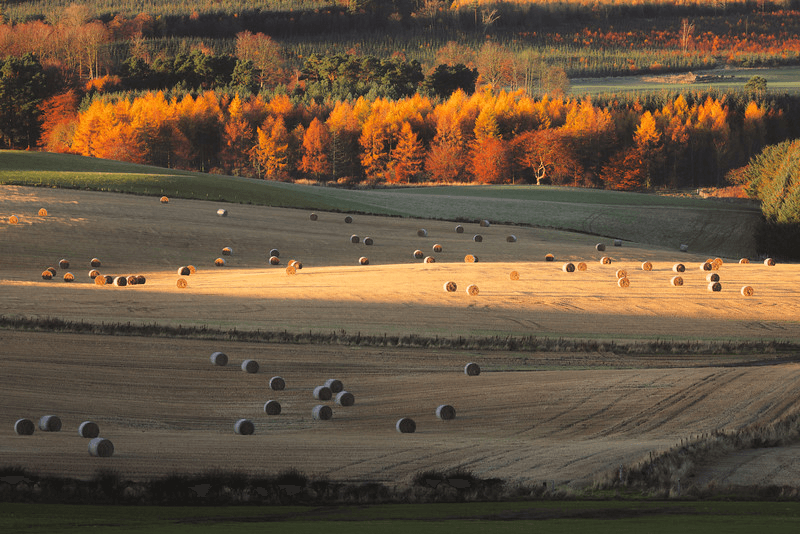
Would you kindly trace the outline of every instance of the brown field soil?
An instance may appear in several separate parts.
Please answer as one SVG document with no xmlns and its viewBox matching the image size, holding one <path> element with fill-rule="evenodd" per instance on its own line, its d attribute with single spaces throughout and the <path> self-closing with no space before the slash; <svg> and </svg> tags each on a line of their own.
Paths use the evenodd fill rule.
<svg viewBox="0 0 800 534">
<path fill-rule="evenodd" d="M 612 353 L 554 354 L 221 342 L 201 340 L 21 332 L 1 330 L 0 389 L 3 393 L 0 427 L 0 465 L 20 465 L 45 473 L 91 476 L 100 467 L 137 477 L 223 468 L 269 473 L 290 467 L 340 480 L 402 481 L 424 469 L 465 467 L 480 476 L 532 482 L 550 480 L 582 487 L 618 466 L 672 447 L 683 438 L 779 419 L 798 410 L 800 364 L 767 356 L 620 356 Z M 313 222 L 305 211 L 175 200 L 160 205 L 158 198 L 87 192 L 3 187 L 0 192 L 0 286 L 4 314 L 88 321 L 202 325 L 223 328 L 434 336 L 517 335 L 634 340 L 800 340 L 800 268 L 796 265 L 735 264 L 738 258 L 726 258 L 719 272 L 724 291 L 711 294 L 699 265 L 708 257 L 629 243 L 595 252 L 596 237 L 538 229 L 469 223 L 460 235 L 449 222 L 358 216 L 348 225 L 343 214 L 323 213 Z M 312 421 L 313 387 L 336 377 L 357 397 L 353 408 L 335 407 L 332 421 Z M 117 449 L 112 459 L 91 458 L 76 426 L 91 418 Z M 15 419 L 60 415 L 66 427 L 58 434 L 13 435 Z M 92 257 L 101 259 L 101 274 L 147 276 L 145 286 L 99 287 L 88 277 Z M 66 257 L 77 281 L 42 281 L 41 271 Z M 255 436 L 234 435 L 233 423 L 244 416 L 256 422 Z M 393 425 L 403 415 L 417 420 L 416 434 L 398 435 Z M 437 421 L 434 409 L 445 402 L 457 408 L 455 421 Z M 670 287 L 672 264 L 686 264 L 683 287 Z M 176 287 L 179 266 L 196 265 L 185 289 Z M 226 368 L 212 367 L 209 355 L 221 349 L 232 359 Z M 270 398 L 282 402 L 283 414 L 267 417 L 261 407 Z M 287 390 L 273 393 L 266 385 L 274 374 L 286 378 Z M 262 371 L 252 376 L 238 367 L 248 357 L 259 361 Z M 589 263 L 586 272 L 564 273 L 560 266 L 566 261 Z M 469 361 L 477 361 L 485 372 L 468 378 L 461 369 Z M 616 269 L 628 270 L 630 288 L 616 287 Z M 213 266 L 226 245 L 234 250 L 225 267 Z M 373 237 L 374 246 L 349 243 L 351 234 Z M 426 265 L 412 256 L 416 248 L 437 259 Z M 290 277 L 284 269 L 291 258 L 304 266 Z M 267 264 L 271 248 L 280 250 L 281 266 Z M 738 289 L 745 284 L 755 287 L 754 297 L 741 297 Z M 459 291 L 446 294 L 442 285 L 455 280 Z M 463 290 L 476 283 L 481 293 L 471 297 Z M 466 253 L 478 255 L 479 263 L 463 263 Z M 653 272 L 637 268 L 645 260 L 653 262 Z M 613 257 L 612 265 L 600 265 L 601 254 Z M 18 225 L 6 224 L 12 212 L 21 219 Z M 442 243 L 443 252 L 432 254 L 433 243 Z M 360 256 L 369 256 L 370 265 L 357 265 Z M 215 215 L 219 207 L 228 209 L 228 218 Z M 556 262 L 544 262 L 547 252 L 556 255 Z M 35 215 L 44 206 L 48 217 Z"/>
</svg>

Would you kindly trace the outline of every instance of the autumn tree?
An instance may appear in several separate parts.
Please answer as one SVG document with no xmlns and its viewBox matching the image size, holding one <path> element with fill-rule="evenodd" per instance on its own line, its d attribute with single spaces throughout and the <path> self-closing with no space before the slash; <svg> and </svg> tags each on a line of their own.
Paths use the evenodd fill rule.
<svg viewBox="0 0 800 534">
<path fill-rule="evenodd" d="M 578 176 L 582 174 L 581 168 L 568 138 L 560 131 L 550 128 L 541 130 L 527 131 L 514 138 L 512 146 L 516 164 L 535 181 L 538 186 L 545 183 L 577 185 L 576 181 Z"/>
<path fill-rule="evenodd" d="M 401 127 L 396 146 L 392 152 L 387 177 L 387 181 L 394 183 L 410 183 L 412 178 L 419 174 L 423 167 L 424 148 L 417 135 L 412 129 L 410 124 L 404 120 Z"/>
<path fill-rule="evenodd" d="M 360 172 L 358 153 L 360 144 L 359 145 L 360 128 L 358 118 L 353 106 L 346 101 L 338 101 L 325 122 L 331 137 L 329 162 L 331 166 L 331 179 L 337 179 L 347 177 L 355 178 Z"/>
<path fill-rule="evenodd" d="M 635 132 L 633 137 L 636 150 L 643 166 L 643 177 L 644 187 L 649 189 L 655 185 L 661 185 L 660 175 L 659 171 L 662 167 L 663 161 L 662 145 L 661 140 L 662 135 L 657 128 L 656 121 L 650 111 L 645 111 L 641 118 L 640 123 Z"/>
<path fill-rule="evenodd" d="M 301 171 L 312 176 L 316 180 L 326 179 L 330 177 L 331 173 L 331 164 L 330 160 L 331 146 L 331 138 L 327 126 L 316 118 L 314 118 L 305 132 L 302 145 L 302 159 L 299 167 Z"/>
<path fill-rule="evenodd" d="M 477 56 L 477 69 L 479 73 L 479 83 L 486 84 L 494 88 L 499 89 L 508 87 L 515 88 L 518 81 L 518 67 L 515 62 L 514 56 L 507 48 L 500 44 L 489 41 L 482 46 Z"/>
<path fill-rule="evenodd" d="M 638 190 L 645 184 L 646 174 L 645 166 L 640 153 L 635 147 L 629 147 L 613 155 L 603 167 L 600 174 L 600 178 L 608 189 L 625 190 Z"/>
<path fill-rule="evenodd" d="M 236 34 L 236 56 L 241 61 L 250 61 L 257 72 L 255 76 L 261 89 L 273 87 L 286 81 L 286 76 L 282 48 L 268 36 L 260 32 L 255 34 L 247 30 Z"/>
<path fill-rule="evenodd" d="M 222 150 L 220 154 L 220 161 L 228 171 L 235 175 L 249 175 L 248 169 L 250 160 L 249 155 L 254 146 L 254 130 L 244 114 L 244 106 L 240 96 L 236 95 L 228 106 L 227 120 L 224 124 L 222 138 Z"/>
<path fill-rule="evenodd" d="M 274 118 L 269 116 L 262 126 L 257 129 L 257 143 L 255 147 L 255 155 L 261 171 L 266 179 L 277 180 L 287 179 L 290 168 L 289 153 L 289 135 L 282 117 Z"/>
<path fill-rule="evenodd" d="M 79 98 L 75 90 L 71 89 L 65 92 L 55 95 L 43 101 L 41 106 L 42 114 L 42 126 L 39 144 L 49 152 L 57 152 L 61 153 L 69 151 L 78 117 Z"/>
</svg>

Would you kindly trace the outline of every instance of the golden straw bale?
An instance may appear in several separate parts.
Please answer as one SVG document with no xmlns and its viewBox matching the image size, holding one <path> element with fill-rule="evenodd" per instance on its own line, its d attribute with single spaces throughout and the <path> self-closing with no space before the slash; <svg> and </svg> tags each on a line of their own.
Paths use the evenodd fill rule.
<svg viewBox="0 0 800 534">
<path fill-rule="evenodd" d="M 615 274 L 618 279 L 625 278 L 627 278 L 627 271 L 622 269 L 618 269 Z"/>
<path fill-rule="evenodd" d="M 95 285 L 102 286 L 106 285 L 107 283 L 106 277 L 102 275 L 98 275 L 98 276 L 94 278 L 94 281 Z"/>
<path fill-rule="evenodd" d="M 95 280 L 100 274 L 100 272 L 94 269 L 89 271 L 89 277 L 93 280 Z"/>
<path fill-rule="evenodd" d="M 11 215 L 8 220 L 9 224 L 14 225 L 18 224 L 19 222 L 19 218 L 15 215 Z"/>
<path fill-rule="evenodd" d="M 421 259 L 425 256 L 424 255 L 423 251 L 419 250 L 415 250 L 413 254 L 413 257 L 416 259 Z"/>
<path fill-rule="evenodd" d="M 705 271 L 711 271 L 713 268 L 712 263 L 708 262 L 704 262 L 704 263 L 700 265 L 700 270 Z"/>
<path fill-rule="evenodd" d="M 293 265 L 288 265 L 285 270 L 287 275 L 295 275 L 297 270 L 295 266 Z"/>
<path fill-rule="evenodd" d="M 224 247 L 222 250 L 222 255 L 227 256 L 233 255 L 232 254 L 232 248 L 228 247 Z"/>
<path fill-rule="evenodd" d="M 48 270 L 44 270 L 41 275 L 43 280 L 52 280 L 53 276 L 52 272 Z"/>
<path fill-rule="evenodd" d="M 722 287 L 720 282 L 712 282 L 708 284 L 707 288 L 708 290 L 713 292 L 717 292 L 721 291 Z"/>
<path fill-rule="evenodd" d="M 672 270 L 677 273 L 681 273 L 685 272 L 685 267 L 684 265 L 680 263 L 676 263 L 675 265 L 674 263 Z"/>
<path fill-rule="evenodd" d="M 369 259 L 366 257 L 360 257 L 359 260 L 359 264 L 362 265 L 369 265 Z"/>
<path fill-rule="evenodd" d="M 588 267 L 588 265 L 584 262 L 579 262 L 576 267 L 577 271 L 587 271 Z"/>
<path fill-rule="evenodd" d="M 214 260 L 214 265 L 218 267 L 221 267 L 226 265 L 226 260 L 223 258 L 219 257 Z"/>
<path fill-rule="evenodd" d="M 54 276 L 57 274 L 57 270 L 53 267 L 52 266 L 45 269 L 48 271 Z"/>
<path fill-rule="evenodd" d="M 739 264 L 749 264 L 750 262 L 751 261 L 747 258 L 742 258 L 739 260 Z"/>
<path fill-rule="evenodd" d="M 706 276 L 706 280 L 709 282 L 717 282 L 721 279 L 720 278 L 719 274 L 715 273 L 710 273 Z"/>
<path fill-rule="evenodd" d="M 186 266 L 183 266 L 178 269 L 177 273 L 181 276 L 189 276 L 191 273 L 190 269 Z"/>
<path fill-rule="evenodd" d="M 456 283 L 452 281 L 447 281 L 449 282 L 445 282 L 443 287 L 446 292 L 455 292 L 457 289 L 457 285 Z"/>
<path fill-rule="evenodd" d="M 767 266 L 775 266 L 776 264 L 775 260 L 771 258 L 768 258 L 764 260 L 764 265 Z"/>
<path fill-rule="evenodd" d="M 648 261 L 646 261 L 641 264 L 641 269 L 644 271 L 652 271 L 653 267 L 652 263 Z"/>
<path fill-rule="evenodd" d="M 99 268 L 101 265 L 101 261 L 97 258 L 95 257 L 90 260 L 90 266 L 93 268 Z"/>
<path fill-rule="evenodd" d="M 134 275 L 131 275 L 126 277 L 127 283 L 129 285 L 138 285 L 138 277 Z"/>
<path fill-rule="evenodd" d="M 424 263 L 435 263 L 435 258 L 431 256 L 428 256 L 424 258 Z"/>
<path fill-rule="evenodd" d="M 273 265 L 279 265 L 280 263 L 280 259 L 276 256 L 270 256 L 269 261 L 270 264 Z"/>
<path fill-rule="evenodd" d="M 139 285 L 144 285 L 146 282 L 146 277 L 142 275 L 137 275 L 136 277 L 138 286 Z"/>
<path fill-rule="evenodd" d="M 477 296 L 479 293 L 479 289 L 477 285 L 473 284 L 470 284 L 466 289 L 467 294 L 471 296 Z"/>
<path fill-rule="evenodd" d="M 64 282 L 73 282 L 74 280 L 74 276 L 72 273 L 68 272 L 64 274 L 63 278 Z"/>
<path fill-rule="evenodd" d="M 479 261 L 477 256 L 470 254 L 469 254 L 465 256 L 465 262 L 468 263 L 475 263 Z"/>
<path fill-rule="evenodd" d="M 552 262 L 555 260 L 555 256 L 553 254 L 549 253 L 545 255 L 545 261 L 548 262 Z"/>
<path fill-rule="evenodd" d="M 48 213 L 46 209 L 45 208 L 41 208 L 38 212 L 38 215 L 41 217 L 47 217 L 48 215 Z"/>
<path fill-rule="evenodd" d="M 192 275 L 196 273 L 196 267 L 192 265 L 188 265 L 187 267 L 189 270 L 190 274 L 192 274 Z"/>
<path fill-rule="evenodd" d="M 169 203 L 169 198 L 165 196 L 163 196 L 160 198 L 160 202 L 163 204 Z"/>
<path fill-rule="evenodd" d="M 188 285 L 187 281 L 185 279 L 181 278 L 177 280 L 177 287 L 182 289 L 187 287 Z"/>
<path fill-rule="evenodd" d="M 742 296 L 749 297 L 754 295 L 754 291 L 753 287 L 745 285 L 741 288 L 740 292 Z"/>
<path fill-rule="evenodd" d="M 681 276 L 673 276 L 670 281 L 671 285 L 676 287 L 684 285 L 683 284 L 683 280 Z"/>
<path fill-rule="evenodd" d="M 624 277 L 623 278 L 619 278 L 617 281 L 617 285 L 621 288 L 626 288 L 630 286 L 630 282 L 628 278 Z"/>
<path fill-rule="evenodd" d="M 565 272 L 570 273 L 575 272 L 576 269 L 574 264 L 569 262 L 564 264 L 563 263 L 562 270 Z"/>
<path fill-rule="evenodd" d="M 515 281 L 520 279 L 520 275 L 519 275 L 518 271 L 511 271 L 510 275 L 510 279 Z"/>
<path fill-rule="evenodd" d="M 610 257 L 605 256 L 600 259 L 600 264 L 607 265 L 612 263 L 612 261 Z"/>
<path fill-rule="evenodd" d="M 433 251 L 437 253 L 441 253 L 443 249 L 442 245 L 440 244 L 434 244 L 432 248 Z"/>
</svg>

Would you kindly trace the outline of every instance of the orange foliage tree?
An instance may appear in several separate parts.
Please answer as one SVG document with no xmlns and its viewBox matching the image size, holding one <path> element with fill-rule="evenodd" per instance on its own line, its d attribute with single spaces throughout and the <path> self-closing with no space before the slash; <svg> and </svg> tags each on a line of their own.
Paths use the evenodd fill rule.
<svg viewBox="0 0 800 534">
<path fill-rule="evenodd" d="M 330 160 L 331 144 L 331 137 L 326 125 L 315 117 L 304 132 L 302 147 L 302 158 L 299 168 L 302 172 L 310 175 L 317 180 L 330 177 L 332 168 Z"/>
<path fill-rule="evenodd" d="M 400 183 L 404 182 L 408 183 L 423 169 L 424 148 L 417 135 L 412 129 L 408 121 L 403 121 L 400 131 L 397 144 L 391 154 L 391 160 L 389 164 L 389 171 L 387 175 L 387 181 L 391 183 Z"/>
</svg>

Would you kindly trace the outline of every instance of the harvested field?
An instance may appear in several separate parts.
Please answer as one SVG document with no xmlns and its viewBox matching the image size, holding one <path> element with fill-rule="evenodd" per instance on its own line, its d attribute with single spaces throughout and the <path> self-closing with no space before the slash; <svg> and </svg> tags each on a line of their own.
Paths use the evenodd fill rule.
<svg viewBox="0 0 800 534">
<path fill-rule="evenodd" d="M 602 340 L 609 345 L 599 353 L 531 353 L 321 345 L 309 346 L 0 330 L 5 352 L 0 364 L 0 387 L 4 392 L 0 419 L 0 465 L 18 465 L 48 473 L 92 477 L 99 464 L 89 459 L 76 427 L 84 420 L 96 421 L 116 449 L 101 465 L 139 479 L 177 470 L 277 471 L 291 467 L 335 479 L 395 482 L 427 469 L 467 468 L 479 476 L 587 485 L 613 468 L 668 448 L 693 435 L 769 421 L 800 410 L 800 368 L 795 355 L 620 356 L 610 343 L 660 341 L 800 340 L 800 267 L 789 264 L 740 264 L 728 257 L 719 270 L 726 287 L 711 294 L 703 270 L 686 270 L 682 287 L 670 287 L 674 263 L 701 264 L 709 252 L 686 253 L 628 242 L 615 251 L 613 266 L 600 265 L 595 236 L 497 224 L 483 228 L 479 263 L 464 263 L 479 223 L 463 223 L 464 233 L 453 232 L 453 222 L 359 216 L 348 225 L 341 214 L 317 213 L 322 224 L 311 222 L 308 211 L 237 205 L 234 217 L 220 218 L 214 212 L 225 204 L 185 200 L 164 206 L 147 197 L 2 186 L 6 212 L 27 213 L 47 204 L 51 215 L 22 224 L 0 226 L 0 288 L 6 308 L 21 316 L 90 322 L 202 326 L 223 329 L 406 336 L 524 336 Z M 82 264 L 97 255 L 110 274 L 143 273 L 148 283 L 131 288 L 101 287 L 83 275 L 70 284 L 42 281 L 42 268 L 63 257 Z M 358 400 L 352 408 L 335 408 L 332 420 L 315 424 L 310 415 L 316 401 L 307 393 L 331 375 L 341 379 Z M 220 242 L 236 250 L 235 267 L 197 270 L 186 289 L 176 287 L 176 265 L 205 265 L 219 254 Z M 264 263 L 263 228 L 270 228 L 271 242 L 288 257 L 303 258 L 303 270 L 290 277 Z M 16 436 L 13 422 L 58 413 L 67 431 L 51 435 Z M 423 266 L 409 252 L 421 247 L 415 231 L 424 226 L 443 248 L 434 265 Z M 269 376 L 285 377 L 281 416 L 266 418 L 263 409 Z M 376 237 L 368 268 L 358 267 L 352 247 L 340 245 L 355 232 Z M 261 373 L 248 376 L 236 366 L 209 366 L 208 354 L 223 350 L 236 363 L 251 357 L 261 364 Z M 578 275 L 561 272 L 561 263 L 544 261 L 547 252 L 564 262 L 588 262 L 592 267 Z M 480 298 L 441 290 L 445 282 L 480 286 Z M 444 401 L 458 408 L 458 418 L 445 424 L 433 413 Z M 244 417 L 255 422 L 254 436 L 235 435 L 232 424 Z M 393 426 L 399 417 L 414 418 L 416 433 L 399 435 Z M 613 273 L 621 268 L 631 274 L 631 286 L 622 292 L 613 283 Z M 479 362 L 483 372 L 475 378 L 463 374 L 466 361 Z M 738 290 L 746 284 L 757 289 L 752 297 L 742 298 Z M 281 455 L 253 454 L 275 446 L 287 452 Z M 509 283 L 510 271 L 517 271 L 524 283 Z M 520 241 L 510 247 L 504 238 L 512 232 Z M 652 263 L 652 271 L 641 271 L 643 260 Z"/>
</svg>

